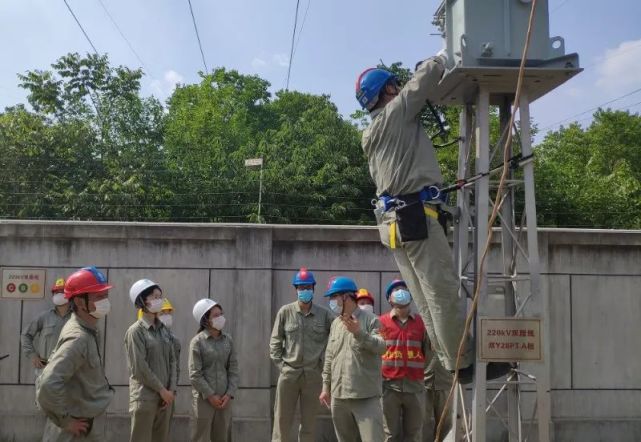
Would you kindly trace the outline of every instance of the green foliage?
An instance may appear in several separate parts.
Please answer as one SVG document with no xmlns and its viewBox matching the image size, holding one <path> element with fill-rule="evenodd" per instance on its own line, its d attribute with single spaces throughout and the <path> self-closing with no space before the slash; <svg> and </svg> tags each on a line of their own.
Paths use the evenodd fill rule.
<svg viewBox="0 0 641 442">
<path fill-rule="evenodd" d="M 575 123 L 548 134 L 536 150 L 536 177 L 539 221 L 542 225 L 641 229 L 641 116 L 625 111 L 600 110 L 595 113 L 593 123 L 585 130 Z"/>
<path fill-rule="evenodd" d="M 264 159 L 261 221 L 286 223 L 291 222 L 315 223 L 369 222 L 371 212 L 368 199 L 373 192 L 360 146 L 359 134 L 354 125 L 342 119 L 328 97 L 284 91 L 278 92 L 273 100 L 267 91 L 269 84 L 258 77 L 241 75 L 236 72 L 217 69 L 213 74 L 203 77 L 201 84 L 179 87 L 170 100 L 165 136 L 165 147 L 169 165 L 179 179 L 175 184 L 187 203 L 183 209 L 177 207 L 174 215 L 180 218 L 188 215 L 213 220 L 257 221 L 257 206 L 260 170 L 244 168 L 244 159 L 259 157 Z"/>
<path fill-rule="evenodd" d="M 142 72 L 124 67 L 110 67 L 106 56 L 68 54 L 53 64 L 50 71 L 31 71 L 19 76 L 20 86 L 28 90 L 28 101 L 32 108 L 31 112 L 22 106 L 7 109 L 0 117 L 0 155 L 11 174 L 6 174 L 0 185 L 4 203 L 3 216 L 35 218 L 96 219 L 164 219 L 170 214 L 164 203 L 172 191 L 164 186 L 159 175 L 152 173 L 155 168 L 163 169 L 163 107 L 155 98 L 141 98 L 139 94 Z"/>
<path fill-rule="evenodd" d="M 19 75 L 20 85 L 28 91 L 28 104 L 6 108 L 0 115 L 0 166 L 5 172 L 0 180 L 0 216 L 15 218 L 182 221 L 230 221 L 241 222 L 373 224 L 370 201 L 375 191 L 360 144 L 360 131 L 369 121 L 366 113 L 358 111 L 346 122 L 328 96 L 286 91 L 269 94 L 269 83 L 259 77 L 220 68 L 202 77 L 197 84 L 179 85 L 164 107 L 156 98 L 140 96 L 143 71 L 111 66 L 106 56 L 67 54 L 45 71 L 35 70 Z M 575 123 L 548 134 L 535 150 L 538 217 L 540 225 L 621 228 L 641 228 L 641 116 L 599 109 L 592 124 L 584 129 Z M 437 150 L 446 183 L 457 179 L 457 145 Z M 459 107 L 439 108 L 451 126 L 449 141 L 459 134 Z M 420 115 L 428 135 L 438 131 L 433 114 L 426 109 Z M 494 146 L 500 138 L 497 109 L 491 109 L 491 142 Z M 411 71 L 397 62 L 390 67 L 404 83 L 410 78 Z M 245 158 L 264 158 L 263 169 L 244 167 Z M 258 198 L 262 173 L 262 200 L 260 220 L 258 216 Z M 493 160 L 493 168 L 502 162 L 500 151 Z M 517 218 L 523 205 L 517 194 Z M 519 152 L 518 132 L 513 151 Z"/>
</svg>

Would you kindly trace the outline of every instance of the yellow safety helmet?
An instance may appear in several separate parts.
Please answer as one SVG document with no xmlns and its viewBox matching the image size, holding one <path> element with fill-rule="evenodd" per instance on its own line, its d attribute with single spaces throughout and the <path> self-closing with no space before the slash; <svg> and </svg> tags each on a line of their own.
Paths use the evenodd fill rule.
<svg viewBox="0 0 641 442">
<path fill-rule="evenodd" d="M 163 298 L 163 302 L 161 310 L 161 313 L 169 313 L 173 312 L 174 309 L 168 298 Z M 141 319 L 143 313 L 142 309 L 138 309 L 137 319 Z"/>
<path fill-rule="evenodd" d="M 173 312 L 174 309 L 168 298 L 164 298 L 161 310 L 161 312 Z"/>
</svg>

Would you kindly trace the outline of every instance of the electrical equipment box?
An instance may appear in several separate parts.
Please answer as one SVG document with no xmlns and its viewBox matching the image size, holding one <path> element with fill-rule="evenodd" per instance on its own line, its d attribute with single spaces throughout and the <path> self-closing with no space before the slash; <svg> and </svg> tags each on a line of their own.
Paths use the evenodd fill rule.
<svg viewBox="0 0 641 442">
<path fill-rule="evenodd" d="M 516 77 L 521 60 L 527 32 L 532 0 L 444 0 L 435 13 L 433 23 L 437 26 L 443 37 L 448 56 L 449 86 L 443 89 L 442 104 L 464 103 L 472 87 L 482 83 L 489 84 L 493 93 L 506 93 L 515 89 Z M 532 101 L 550 91 L 581 71 L 577 53 L 565 55 L 565 43 L 562 37 L 549 37 L 548 0 L 538 0 L 536 8 L 526 62 L 526 81 Z"/>
</svg>

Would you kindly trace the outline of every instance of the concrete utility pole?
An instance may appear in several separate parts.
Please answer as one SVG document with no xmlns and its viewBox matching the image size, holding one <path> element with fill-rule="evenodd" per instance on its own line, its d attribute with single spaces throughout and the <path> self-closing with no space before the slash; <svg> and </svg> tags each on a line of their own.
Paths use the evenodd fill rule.
<svg viewBox="0 0 641 442">
<path fill-rule="evenodd" d="M 453 424 L 458 414 L 464 420 L 460 427 L 455 424 L 447 440 L 485 441 L 496 440 L 549 442 L 554 439 L 551 417 L 550 390 L 549 310 L 546 290 L 542 289 L 538 248 L 534 179 L 529 105 L 581 71 L 577 54 L 566 55 L 563 38 L 549 36 L 548 0 L 445 0 L 436 11 L 433 22 L 442 34 L 448 57 L 448 71 L 439 85 L 433 105 L 461 105 L 459 154 L 457 179 L 462 180 L 457 195 L 458 220 L 454 233 L 454 258 L 460 281 L 459 296 L 470 301 L 478 292 L 478 304 L 472 331 L 477 344 L 475 378 L 471 389 L 456 385 L 453 397 Z M 497 221 L 500 225 L 501 252 L 492 254 L 494 267 L 480 266 L 489 251 L 485 250 L 490 228 L 489 223 L 505 162 L 510 165 L 498 201 Z M 516 366 L 504 381 L 486 381 L 486 368 L 489 361 L 514 362 Z M 499 106 L 501 137 L 496 146 L 490 146 L 490 106 Z M 516 190 L 525 199 L 519 223 L 515 214 Z M 528 27 L 531 32 L 524 68 L 520 70 Z M 519 103 L 515 103 L 518 80 L 521 84 Z M 510 136 L 515 140 L 511 145 L 505 142 Z M 513 117 L 517 112 L 520 118 L 517 125 Z"/>
<path fill-rule="evenodd" d="M 261 216 L 262 197 L 263 179 L 263 158 L 261 157 L 259 158 L 245 159 L 245 167 L 255 167 L 260 166 L 259 183 L 259 189 L 258 204 L 257 219 L 258 223 L 263 223 Z"/>
</svg>

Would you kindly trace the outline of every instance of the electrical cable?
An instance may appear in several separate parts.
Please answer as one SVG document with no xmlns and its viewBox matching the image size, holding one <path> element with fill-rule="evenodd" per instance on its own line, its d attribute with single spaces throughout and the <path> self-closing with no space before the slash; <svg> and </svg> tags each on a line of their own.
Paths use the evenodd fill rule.
<svg viewBox="0 0 641 442">
<path fill-rule="evenodd" d="M 291 75 L 291 69 L 293 61 L 293 57 L 295 44 L 295 39 L 297 27 L 299 7 L 300 5 L 300 0 L 297 0 L 296 4 L 295 15 L 294 25 L 292 34 L 291 45 L 287 76 L 286 83 L 286 90 L 289 90 L 290 79 Z"/>
<path fill-rule="evenodd" d="M 465 324 L 464 331 L 459 344 L 457 355 L 453 382 L 441 415 L 438 423 L 435 440 L 440 440 L 440 435 L 445 418 L 455 389 L 457 384 L 461 359 L 470 328 L 477 309 L 480 292 L 483 285 L 483 276 L 485 268 L 486 259 L 488 255 L 494 230 L 492 228 L 504 199 L 502 197 L 503 192 L 510 167 L 510 163 L 508 155 L 512 140 L 512 132 L 511 128 L 508 132 L 504 147 L 504 156 L 503 169 L 497 191 L 493 209 L 488 224 L 488 229 L 486 241 L 479 264 L 477 281 L 471 307 L 466 319 Z M 525 71 L 525 64 L 530 43 L 537 0 L 532 0 L 531 8 L 526 36 L 519 71 L 514 102 L 514 109 L 517 110 L 519 106 Z M 512 112 L 507 127 L 512 128 L 516 112 Z"/>
<path fill-rule="evenodd" d="M 98 0 L 103 9 L 114 26 L 128 46 L 131 51 L 140 63 L 143 68 L 148 72 L 150 72 L 149 70 L 141 58 L 123 32 L 115 20 L 106 7 L 102 0 Z"/>
<path fill-rule="evenodd" d="M 197 39 L 197 40 L 201 55 L 203 64 L 205 68 L 205 72 L 208 73 L 209 71 L 206 61 L 199 34 L 194 14 L 193 9 L 191 2 L 191 0 L 188 0 L 189 8 L 191 15 Z"/>
<path fill-rule="evenodd" d="M 83 27 L 77 17 L 68 3 L 67 0 L 63 0 L 66 6 L 76 22 L 79 27 L 87 40 L 93 49 L 96 54 L 98 56 L 98 52 L 96 48 Z"/>
</svg>

